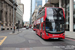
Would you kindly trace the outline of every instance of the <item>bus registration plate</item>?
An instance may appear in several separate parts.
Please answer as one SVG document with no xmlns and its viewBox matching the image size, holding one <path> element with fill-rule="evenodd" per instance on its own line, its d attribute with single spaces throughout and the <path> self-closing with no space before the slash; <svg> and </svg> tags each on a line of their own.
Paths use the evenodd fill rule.
<svg viewBox="0 0 75 50">
<path fill-rule="evenodd" d="M 57 38 L 52 38 L 55 39 L 59 39 Z"/>
</svg>

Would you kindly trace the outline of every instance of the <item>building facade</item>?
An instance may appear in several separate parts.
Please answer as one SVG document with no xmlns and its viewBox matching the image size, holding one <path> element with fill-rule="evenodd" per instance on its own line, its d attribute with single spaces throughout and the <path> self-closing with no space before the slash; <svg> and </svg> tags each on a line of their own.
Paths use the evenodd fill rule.
<svg viewBox="0 0 75 50">
<path fill-rule="evenodd" d="M 20 21 L 19 26 L 20 28 L 23 27 L 23 20 L 24 8 L 24 4 L 21 3 L 21 0 L 16 0 L 18 7 L 17 5 L 16 17 L 16 28 L 18 28 L 18 21 Z"/>
<path fill-rule="evenodd" d="M 48 5 L 51 4 L 52 4 L 52 6 L 56 7 L 60 7 L 64 9 L 65 13 L 66 23 L 65 22 L 66 25 L 66 29 L 65 27 L 66 31 L 71 31 L 71 32 L 75 31 L 75 10 L 74 12 L 75 8 L 75 0 L 48 0 Z M 46 3 L 45 5 L 47 5 Z"/>
<path fill-rule="evenodd" d="M 16 4 L 20 4 L 21 2 L 21 0 L 14 0 L 18 3 Z"/>
<path fill-rule="evenodd" d="M 38 8 L 40 4 L 42 7 L 42 0 L 35 0 L 35 3 Z"/>
<path fill-rule="evenodd" d="M 36 7 L 32 15 L 32 25 L 34 28 L 34 21 L 38 20 L 36 19 L 38 14 L 39 14 L 39 12 L 42 7 L 42 6 L 39 5 L 39 7 Z"/>
<path fill-rule="evenodd" d="M 42 0 L 42 7 L 49 1 L 47 0 Z"/>
<path fill-rule="evenodd" d="M 24 4 L 20 3 L 19 6 L 22 12 L 24 13 Z"/>
<path fill-rule="evenodd" d="M 24 25 L 26 28 L 28 26 L 29 28 L 29 22 L 25 22 Z"/>
<path fill-rule="evenodd" d="M 44 7 L 60 7 L 64 9 L 64 12 L 65 12 L 65 19 L 66 19 L 65 24 L 66 24 L 66 28 L 65 27 L 66 31 L 71 31 L 71 32 L 75 32 L 75 0 L 48 0 L 48 2 L 44 5 Z M 44 1 L 45 2 L 45 0 Z M 34 13 L 33 13 L 34 14 Z M 33 16 L 34 16 L 34 15 Z"/>
<path fill-rule="evenodd" d="M 22 27 L 23 17 L 23 12 L 19 9 L 21 8 L 17 7 L 16 16 L 16 28 L 18 28 L 18 21 L 20 21 L 19 25 L 20 29 Z"/>
<path fill-rule="evenodd" d="M 13 24 L 12 26 L 13 22 L 13 0 L 0 0 L 0 31 L 2 27 L 3 30 L 8 30 L 12 29 Z M 14 2 L 14 24 L 16 24 L 16 9 L 17 5 L 15 1 Z"/>
</svg>

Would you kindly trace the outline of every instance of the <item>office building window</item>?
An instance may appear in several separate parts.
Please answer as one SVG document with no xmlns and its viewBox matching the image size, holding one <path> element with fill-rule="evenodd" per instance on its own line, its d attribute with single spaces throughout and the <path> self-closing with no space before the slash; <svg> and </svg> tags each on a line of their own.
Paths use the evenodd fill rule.
<svg viewBox="0 0 75 50">
<path fill-rule="evenodd" d="M 37 0 L 35 1 L 37 5 L 38 8 L 41 4 L 42 6 L 42 0 Z"/>
<path fill-rule="evenodd" d="M 74 3 L 73 14 L 73 29 L 75 32 L 75 0 L 74 2 L 73 5 Z"/>
</svg>

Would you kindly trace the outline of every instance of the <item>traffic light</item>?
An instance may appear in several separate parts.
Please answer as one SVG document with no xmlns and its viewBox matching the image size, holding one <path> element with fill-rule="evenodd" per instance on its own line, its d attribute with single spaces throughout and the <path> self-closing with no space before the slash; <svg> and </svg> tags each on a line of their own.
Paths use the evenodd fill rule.
<svg viewBox="0 0 75 50">
<path fill-rule="evenodd" d="M 18 24 L 20 24 L 20 21 L 18 19 Z"/>
</svg>

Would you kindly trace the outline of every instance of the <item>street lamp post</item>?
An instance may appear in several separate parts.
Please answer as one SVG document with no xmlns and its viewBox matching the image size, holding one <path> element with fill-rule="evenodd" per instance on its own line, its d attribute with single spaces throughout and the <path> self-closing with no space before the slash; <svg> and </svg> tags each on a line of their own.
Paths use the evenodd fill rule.
<svg viewBox="0 0 75 50">
<path fill-rule="evenodd" d="M 14 0 L 13 1 L 13 24 L 12 33 L 15 33 L 14 26 Z"/>
</svg>

